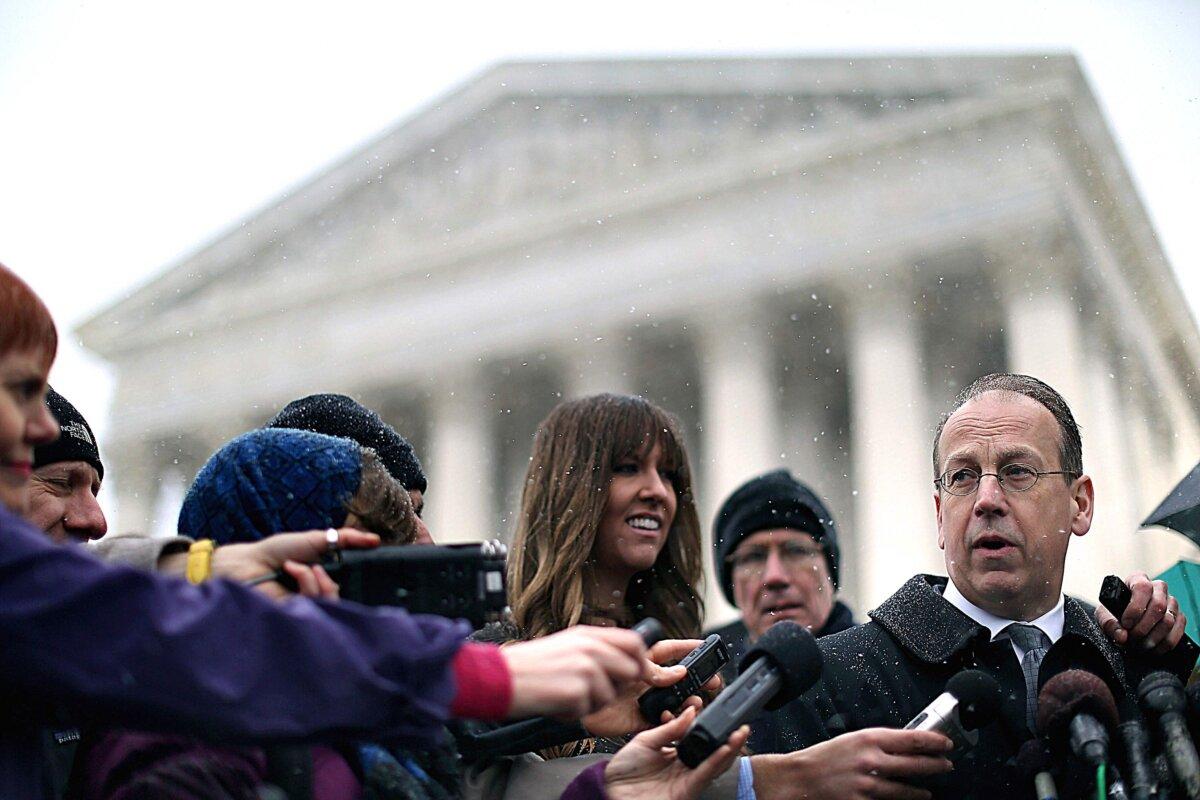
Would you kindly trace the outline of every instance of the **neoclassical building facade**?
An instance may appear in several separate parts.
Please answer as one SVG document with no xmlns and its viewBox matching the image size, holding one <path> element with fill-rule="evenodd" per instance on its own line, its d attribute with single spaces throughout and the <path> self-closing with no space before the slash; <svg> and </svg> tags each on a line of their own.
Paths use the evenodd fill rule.
<svg viewBox="0 0 1200 800">
<path fill-rule="evenodd" d="M 1053 56 L 516 62 L 495 67 L 255 214 L 81 327 L 84 344 L 114 364 L 118 376 L 111 434 L 103 445 L 118 495 L 117 530 L 159 529 L 172 520 L 182 487 L 221 442 L 265 420 L 291 399 L 315 391 L 348 392 L 377 409 L 416 444 L 430 475 L 429 520 L 443 541 L 509 536 L 535 424 L 562 398 L 600 391 L 639 392 L 677 413 L 686 428 L 706 528 L 718 503 L 739 481 L 785 465 L 827 497 L 843 534 L 844 592 L 861 610 L 875 604 L 915 571 L 943 572 L 932 505 L 931 431 L 956 391 L 979 374 L 1004 369 L 1038 375 L 1064 393 L 1083 426 L 1085 466 L 1096 482 L 1097 510 L 1093 532 L 1073 543 L 1066 589 L 1093 598 L 1104 573 L 1163 568 L 1190 549 L 1178 536 L 1136 531 L 1139 520 L 1200 457 L 1200 337 L 1092 94 L 1073 57 Z M 717 594 L 708 592 L 711 613 L 727 613 Z"/>
</svg>

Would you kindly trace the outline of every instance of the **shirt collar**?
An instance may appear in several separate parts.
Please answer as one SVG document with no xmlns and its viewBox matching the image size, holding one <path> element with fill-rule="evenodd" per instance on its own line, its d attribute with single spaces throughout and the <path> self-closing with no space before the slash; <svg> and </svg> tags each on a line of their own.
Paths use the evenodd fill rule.
<svg viewBox="0 0 1200 800">
<path fill-rule="evenodd" d="M 1004 619 L 981 608 L 969 601 L 958 589 L 951 578 L 943 593 L 944 599 L 980 625 L 988 629 L 993 640 L 1007 627 L 1015 622 L 1032 625 L 1043 631 L 1052 643 L 1057 643 L 1063 634 L 1065 621 L 1064 604 L 1064 596 L 1060 594 L 1056 605 L 1047 613 L 1032 621 Z"/>
</svg>

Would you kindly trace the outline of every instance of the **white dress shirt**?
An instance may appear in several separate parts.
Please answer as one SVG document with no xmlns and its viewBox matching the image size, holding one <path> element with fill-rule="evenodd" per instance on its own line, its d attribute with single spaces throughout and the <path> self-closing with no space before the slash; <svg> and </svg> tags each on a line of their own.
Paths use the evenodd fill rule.
<svg viewBox="0 0 1200 800">
<path fill-rule="evenodd" d="M 1062 637 L 1065 623 L 1064 596 L 1060 594 L 1057 604 L 1045 614 L 1033 620 L 1015 620 L 1002 618 L 979 607 L 967 599 L 959 590 L 951 578 L 943 594 L 944 599 L 976 622 L 989 630 L 993 641 L 1009 624 L 1018 623 L 1036 626 L 1049 638 L 1051 644 L 1055 643 Z M 1011 644 L 1018 660 L 1024 657 L 1024 650 L 1019 647 L 1015 641 L 1010 639 Z"/>
</svg>

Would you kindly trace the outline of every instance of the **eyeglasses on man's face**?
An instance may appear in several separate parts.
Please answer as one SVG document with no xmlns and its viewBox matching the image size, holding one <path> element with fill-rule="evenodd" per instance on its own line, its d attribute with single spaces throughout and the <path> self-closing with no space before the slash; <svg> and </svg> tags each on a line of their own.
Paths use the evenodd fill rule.
<svg viewBox="0 0 1200 800">
<path fill-rule="evenodd" d="M 1036 484 L 1042 475 L 1079 475 L 1072 471 L 1039 471 L 1028 465 L 1013 463 L 1000 468 L 997 472 L 983 472 L 970 468 L 962 467 L 949 470 L 934 480 L 935 485 L 950 494 L 958 496 L 970 495 L 977 491 L 983 476 L 995 476 L 1004 491 L 1021 492 L 1029 490 Z"/>
<path fill-rule="evenodd" d="M 738 551 L 728 556 L 727 561 L 738 575 L 761 575 L 764 571 L 772 549 L 777 550 L 779 559 L 785 567 L 799 567 L 808 565 L 816 559 L 823 556 L 823 551 L 818 547 L 798 541 L 786 541 L 770 546 L 752 546 Z"/>
</svg>

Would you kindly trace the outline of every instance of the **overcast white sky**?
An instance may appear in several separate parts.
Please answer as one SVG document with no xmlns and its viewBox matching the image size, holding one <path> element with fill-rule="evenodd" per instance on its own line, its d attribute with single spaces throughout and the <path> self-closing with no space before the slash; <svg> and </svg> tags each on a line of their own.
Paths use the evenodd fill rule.
<svg viewBox="0 0 1200 800">
<path fill-rule="evenodd" d="M 0 260 L 24 276 L 47 301 L 66 339 L 51 380 L 84 411 L 102 437 L 111 385 L 107 369 L 78 349 L 68 332 L 75 325 L 298 182 L 500 59 L 641 55 L 791 55 L 1033 52 L 1070 50 L 1080 57 L 1193 309 L 1200 308 L 1199 239 L 1195 193 L 1200 183 L 1200 2 L 1019 2 L 687 2 L 366 3 L 314 3 L 208 0 L 204 3 L 1 0 L 0 5 Z"/>
</svg>

